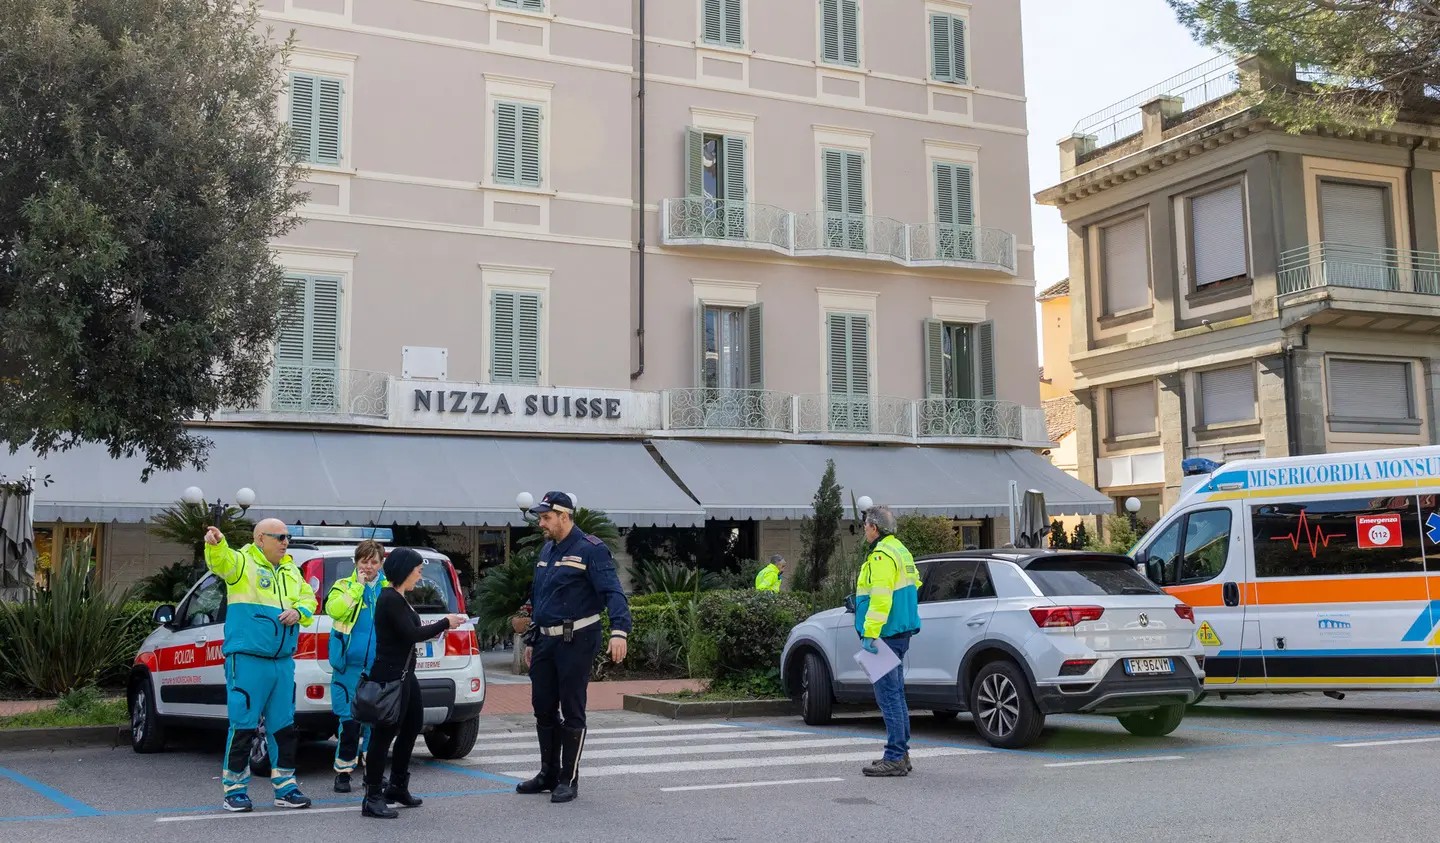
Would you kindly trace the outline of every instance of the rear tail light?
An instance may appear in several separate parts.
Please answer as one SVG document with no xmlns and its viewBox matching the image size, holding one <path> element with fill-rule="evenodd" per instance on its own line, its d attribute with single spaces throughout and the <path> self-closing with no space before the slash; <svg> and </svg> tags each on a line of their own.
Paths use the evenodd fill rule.
<svg viewBox="0 0 1440 843">
<path fill-rule="evenodd" d="M 320 700 L 324 698 L 325 688 L 323 685 L 309 685 L 306 689 L 306 697 L 311 700 Z"/>
<path fill-rule="evenodd" d="M 1104 614 L 1104 608 L 1096 606 L 1080 606 L 1076 607 L 1036 607 L 1029 610 L 1032 617 L 1038 626 L 1042 628 L 1069 628 L 1084 622 L 1098 620 Z"/>
<path fill-rule="evenodd" d="M 1060 676 L 1078 676 L 1083 675 L 1089 671 L 1096 661 L 1095 659 L 1082 659 L 1078 660 L 1069 660 L 1063 663 L 1059 673 Z"/>
<path fill-rule="evenodd" d="M 446 634 L 445 656 L 472 656 L 479 655 L 478 640 L 474 630 L 452 630 Z"/>
<path fill-rule="evenodd" d="M 471 693 L 479 693 L 482 688 L 482 680 L 478 678 L 473 678 L 470 683 L 470 687 Z"/>
<path fill-rule="evenodd" d="M 294 658 L 299 659 L 320 659 L 320 643 L 322 638 L 328 639 L 325 633 L 299 633 L 298 642 Z"/>
<path fill-rule="evenodd" d="M 1193 608 L 1184 604 L 1177 604 L 1174 608 L 1177 615 L 1182 619 L 1194 623 L 1195 619 Z"/>
</svg>

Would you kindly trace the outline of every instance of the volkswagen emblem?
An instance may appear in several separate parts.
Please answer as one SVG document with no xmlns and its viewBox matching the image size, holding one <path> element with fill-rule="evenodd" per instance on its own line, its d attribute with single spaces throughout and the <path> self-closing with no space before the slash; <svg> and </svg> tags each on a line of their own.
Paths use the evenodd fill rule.
<svg viewBox="0 0 1440 843">
<path fill-rule="evenodd" d="M 1140 613 L 1138 619 L 1140 626 L 1144 627 L 1148 627 L 1149 623 L 1149 619 L 1147 613 Z"/>
</svg>

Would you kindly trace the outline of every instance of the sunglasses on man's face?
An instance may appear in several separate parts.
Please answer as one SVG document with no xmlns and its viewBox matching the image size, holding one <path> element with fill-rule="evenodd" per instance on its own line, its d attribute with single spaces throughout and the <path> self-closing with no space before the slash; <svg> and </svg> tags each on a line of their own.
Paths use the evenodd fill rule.
<svg viewBox="0 0 1440 843">
<path fill-rule="evenodd" d="M 286 533 L 264 533 L 263 535 L 267 536 L 281 542 L 288 542 L 292 539 L 290 535 Z"/>
</svg>

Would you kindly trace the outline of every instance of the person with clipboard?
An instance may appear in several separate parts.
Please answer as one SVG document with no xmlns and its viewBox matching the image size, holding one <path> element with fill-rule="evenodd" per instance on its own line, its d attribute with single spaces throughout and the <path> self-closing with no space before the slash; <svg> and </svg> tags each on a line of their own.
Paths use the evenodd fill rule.
<svg viewBox="0 0 1440 843">
<path fill-rule="evenodd" d="M 870 549 L 857 578 L 855 624 L 865 652 L 857 653 L 857 659 L 863 666 L 883 657 L 894 666 L 878 678 L 872 678 L 876 699 L 886 726 L 887 740 L 883 758 L 863 767 L 862 774 L 872 777 L 906 776 L 912 769 L 908 751 L 910 733 L 909 710 L 905 696 L 902 660 L 908 649 L 911 637 L 920 631 L 918 607 L 919 574 L 912 555 L 895 535 L 897 521 L 887 507 L 875 505 L 864 512 L 864 534 Z"/>
</svg>

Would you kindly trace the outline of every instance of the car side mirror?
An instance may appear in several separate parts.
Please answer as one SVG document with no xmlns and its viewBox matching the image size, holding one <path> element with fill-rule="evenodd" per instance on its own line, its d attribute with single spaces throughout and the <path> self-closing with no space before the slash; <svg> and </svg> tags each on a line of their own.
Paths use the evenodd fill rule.
<svg viewBox="0 0 1440 843">
<path fill-rule="evenodd" d="M 855 614 L 857 610 L 855 595 L 851 594 L 845 597 L 843 603 L 846 613 Z"/>
<path fill-rule="evenodd" d="M 158 626 L 168 626 L 173 623 L 174 617 L 175 607 L 170 605 L 161 605 L 155 609 L 152 618 L 153 623 Z"/>
</svg>

